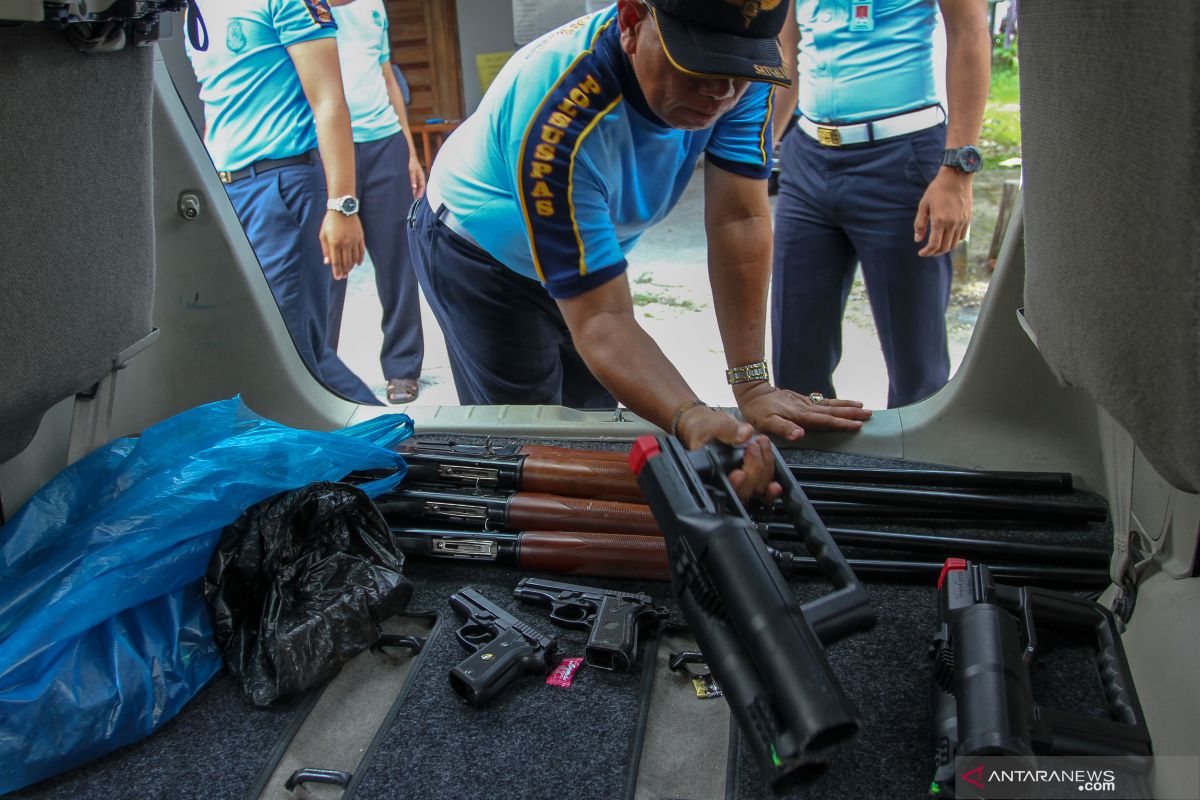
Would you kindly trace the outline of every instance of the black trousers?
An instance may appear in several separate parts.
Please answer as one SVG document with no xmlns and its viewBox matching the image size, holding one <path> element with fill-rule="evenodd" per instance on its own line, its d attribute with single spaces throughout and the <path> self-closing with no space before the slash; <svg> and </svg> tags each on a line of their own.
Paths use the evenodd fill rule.
<svg viewBox="0 0 1200 800">
<path fill-rule="evenodd" d="M 526 404 L 562 405 L 580 409 L 615 409 L 615 399 L 593 376 L 576 349 L 559 308 L 540 283 L 510 270 L 483 250 L 451 231 L 422 198 L 418 200 L 411 211 L 409 243 L 414 267 L 426 298 L 444 333 L 459 400 L 463 405 Z"/>
</svg>

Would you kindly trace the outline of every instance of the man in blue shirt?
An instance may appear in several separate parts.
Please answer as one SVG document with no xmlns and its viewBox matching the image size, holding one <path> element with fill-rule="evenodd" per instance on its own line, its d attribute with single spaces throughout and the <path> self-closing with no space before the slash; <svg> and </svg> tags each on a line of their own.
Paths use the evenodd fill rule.
<svg viewBox="0 0 1200 800">
<path fill-rule="evenodd" d="M 799 109 L 794 130 L 790 113 L 778 114 L 775 134 L 782 139 L 771 306 L 774 368 L 780 386 L 834 395 L 832 374 L 840 359 L 842 314 L 860 261 L 889 376 L 888 407 L 907 405 L 933 394 L 949 380 L 949 358 L 945 322 L 952 272 L 950 251 L 964 238 L 971 216 L 972 174 L 980 165 L 977 142 L 989 85 L 990 49 L 985 0 L 798 0 L 780 38 L 789 67 L 799 61 L 796 86 L 779 94 L 779 109 Z M 937 7 L 941 9 L 947 36 L 948 117 L 940 104 L 934 75 L 933 44 Z"/>
<path fill-rule="evenodd" d="M 314 376 L 345 397 L 362 403 L 379 404 L 367 386 L 339 359 L 328 329 L 334 281 L 342 281 L 364 256 L 363 231 L 357 215 L 354 154 L 349 117 L 339 73 L 335 23 L 325 0 L 193 0 L 189 13 L 202 12 L 206 39 L 188 42 L 187 53 L 200 84 L 206 123 L 205 143 L 270 286 L 297 351 Z"/>
<path fill-rule="evenodd" d="M 360 217 L 373 264 L 377 291 L 383 311 L 382 327 L 384 335 L 380 358 L 389 403 L 406 403 L 417 399 L 423 356 L 423 338 L 417 281 L 410 262 L 405 219 L 414 197 L 424 193 L 425 175 L 415 153 L 401 89 L 392 68 L 388 19 L 383 0 L 334 0 L 332 11 L 338 26 L 337 40 L 341 73 L 352 122 L 358 188 L 361 205 Z M 335 283 L 330 335 L 336 344 L 344 306 L 346 282 Z"/>
<path fill-rule="evenodd" d="M 581 408 L 613 408 L 613 395 L 638 414 L 679 435 L 691 448 L 711 439 L 744 443 L 754 430 L 796 440 L 807 426 L 856 431 L 870 413 L 848 400 L 829 403 L 773 388 L 763 358 L 772 227 L 765 183 L 770 171 L 772 86 L 788 84 L 776 39 L 788 10 L 777 0 L 620 0 L 613 6 L 551 32 L 514 54 L 488 90 L 478 110 L 444 144 L 432 169 L 425 203 L 415 205 L 410 240 L 421 284 L 444 331 L 460 400 L 465 403 L 563 404 Z M 676 203 L 703 154 L 710 281 L 735 396 L 746 423 L 706 408 L 634 318 L 625 255 L 645 230 L 665 217 Z"/>
</svg>

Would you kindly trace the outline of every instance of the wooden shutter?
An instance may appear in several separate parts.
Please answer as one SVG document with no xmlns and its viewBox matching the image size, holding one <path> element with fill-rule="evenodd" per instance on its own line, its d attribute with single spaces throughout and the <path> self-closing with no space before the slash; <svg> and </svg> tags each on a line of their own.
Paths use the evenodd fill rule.
<svg viewBox="0 0 1200 800">
<path fill-rule="evenodd" d="M 411 94 L 408 116 L 414 126 L 430 118 L 457 120 L 463 116 L 464 108 L 455 0 L 385 0 L 388 13 L 392 61 L 399 66 L 410 86 Z"/>
</svg>

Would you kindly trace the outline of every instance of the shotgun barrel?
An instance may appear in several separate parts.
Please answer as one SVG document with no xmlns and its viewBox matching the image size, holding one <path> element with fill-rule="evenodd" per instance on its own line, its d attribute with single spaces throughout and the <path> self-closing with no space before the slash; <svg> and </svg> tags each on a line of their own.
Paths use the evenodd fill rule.
<svg viewBox="0 0 1200 800">
<path fill-rule="evenodd" d="M 800 484 L 811 500 L 886 505 L 907 509 L 940 510 L 955 513 L 969 513 L 1011 520 L 1035 520 L 1053 522 L 1092 522 L 1107 520 L 1107 508 L 1102 503 L 1091 501 L 1059 500 L 1040 498 L 1033 499 L 985 494 L 862 486 L 845 486 L 836 484 L 808 482 Z"/>
<path fill-rule="evenodd" d="M 840 547 L 859 547 L 906 552 L 922 553 L 934 558 L 965 557 L 1021 563 L 1090 565 L 1100 567 L 1107 564 L 1111 556 L 1107 550 L 1094 547 L 922 534 L 888 531 L 872 531 L 844 528 L 829 528 L 831 534 Z M 773 523 L 767 526 L 768 539 L 794 540 L 796 536 L 790 526 Z"/>
</svg>

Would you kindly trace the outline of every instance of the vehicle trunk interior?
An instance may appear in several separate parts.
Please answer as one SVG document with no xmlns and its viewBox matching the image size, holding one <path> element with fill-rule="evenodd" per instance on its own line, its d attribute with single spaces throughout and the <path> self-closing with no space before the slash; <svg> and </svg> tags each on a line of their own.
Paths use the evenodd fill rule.
<svg viewBox="0 0 1200 800">
<path fill-rule="evenodd" d="M 1121 637 L 1157 755 L 1200 756 L 1200 687 L 1194 667 L 1200 654 L 1200 421 L 1194 400 L 1200 393 L 1200 5 L 1184 0 L 1145 6 L 1133 0 L 1029 0 L 1021 4 L 1022 194 L 962 368 L 941 392 L 914 406 L 879 412 L 859 435 L 811 434 L 783 454 L 793 463 L 1057 471 L 1075 475 L 1074 502 L 1105 501 L 1108 520 L 1068 526 L 1040 523 L 878 522 L 854 527 L 1118 549 L 1113 568 L 1135 596 Z M 155 46 L 84 56 L 46 24 L 0 26 L 0 191 L 8 209 L 0 234 L 0 268 L 7 288 L 0 329 L 0 521 L 10 520 L 35 491 L 67 466 L 118 436 L 132 436 L 188 408 L 239 395 L 255 413 L 294 427 L 330 431 L 386 412 L 345 402 L 319 385 L 302 364 L 239 223 Z M 629 674 L 583 669 L 566 691 L 528 677 L 483 709 L 467 706 L 448 688 L 447 671 L 466 656 L 447 596 L 469 585 L 534 627 L 551 630 L 546 613 L 512 599 L 513 585 L 528 572 L 510 566 L 410 558 L 403 567 L 415 590 L 406 612 L 383 623 L 387 633 L 425 638 L 419 653 L 395 646 L 363 652 L 327 685 L 265 709 L 248 704 L 234 679 L 221 671 L 179 715 L 145 738 L 13 793 L 20 798 L 558 798 L 761 798 L 771 796 L 723 699 L 698 700 L 689 676 L 669 668 L 670 655 L 695 648 L 667 583 L 602 580 L 609 588 L 648 593 L 672 612 L 643 645 L 641 663 Z M 934 751 L 930 646 L 937 629 L 937 574 L 921 580 L 865 580 L 877 624 L 828 647 L 828 662 L 863 719 L 862 735 L 835 756 L 826 775 L 785 795 L 800 798 L 920 797 L 929 795 Z M 659 430 L 634 416 L 546 407 L 416 407 L 409 409 L 418 441 L 546 443 L 626 452 L 636 437 Z M 1034 698 L 1043 707 L 1102 719 L 1106 703 L 1088 643 L 1046 634 L 1032 671 Z M 299 768 L 349 773 L 346 787 L 314 780 L 285 786 Z M 1179 797 L 1188 780 L 1163 769 L 1154 796 Z M 822 580 L 798 576 L 788 582 L 802 601 L 829 590 Z M 553 629 L 567 655 L 582 654 L 586 632 Z M 197 197 L 200 214 L 191 219 L 179 210 L 183 195 Z M 1121 598 L 1111 584 L 1092 593 L 1108 604 Z M 47 720 L 42 737 L 71 721 Z"/>
</svg>

